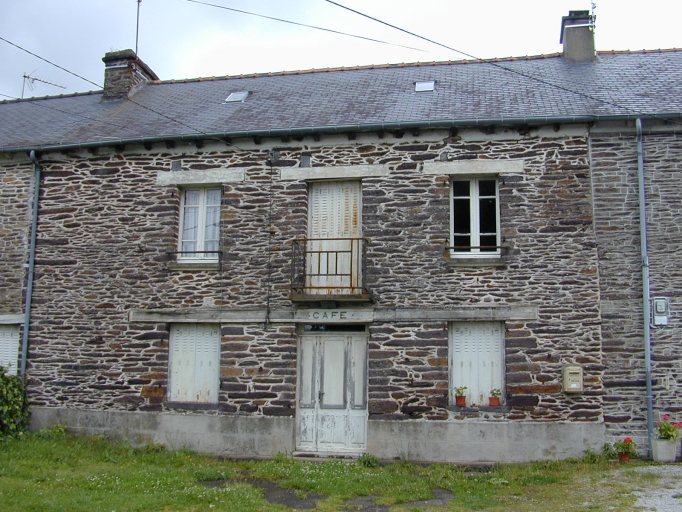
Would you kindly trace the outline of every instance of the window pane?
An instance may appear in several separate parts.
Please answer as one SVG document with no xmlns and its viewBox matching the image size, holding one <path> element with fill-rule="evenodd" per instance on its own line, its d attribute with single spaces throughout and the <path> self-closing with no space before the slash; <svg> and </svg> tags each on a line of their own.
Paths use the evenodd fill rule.
<svg viewBox="0 0 682 512">
<path fill-rule="evenodd" d="M 466 234 L 470 233 L 470 199 L 457 199 L 453 201 L 454 205 L 454 233 Z"/>
<path fill-rule="evenodd" d="M 495 185 L 495 180 L 481 180 L 477 183 L 479 183 L 479 196 L 496 196 Z"/>
<path fill-rule="evenodd" d="M 211 190 L 207 190 L 207 204 L 210 205 L 220 205 L 221 194 L 221 190 L 219 189 L 209 189 Z"/>
<path fill-rule="evenodd" d="M 487 246 L 490 248 L 481 248 L 481 251 L 496 251 L 495 247 L 497 242 L 497 237 L 494 235 L 489 235 L 485 236 L 480 236 L 480 246 Z"/>
<path fill-rule="evenodd" d="M 470 251 L 470 244 L 471 246 L 470 237 L 468 236 L 454 236 L 454 244 L 455 250 L 460 250 L 468 252 Z M 463 249 L 458 249 L 456 248 L 460 247 Z"/>
<path fill-rule="evenodd" d="M 480 233 L 496 233 L 497 229 L 496 208 L 496 200 L 493 198 L 479 199 L 479 213 Z"/>
<path fill-rule="evenodd" d="M 199 212 L 198 207 L 186 207 L 184 211 L 183 227 L 182 240 L 191 240 L 196 241 L 197 237 L 198 220 L 198 216 Z"/>
<path fill-rule="evenodd" d="M 218 240 L 219 236 L 219 226 L 220 220 L 219 216 L 220 212 L 218 206 L 208 206 L 206 214 L 205 236 L 206 242 L 211 241 Z"/>
<path fill-rule="evenodd" d="M 200 191 L 198 190 L 189 190 L 185 191 L 185 205 L 198 205 L 199 203 L 200 195 Z"/>
<path fill-rule="evenodd" d="M 467 181 L 453 181 L 453 197 L 468 197 L 470 193 L 470 183 L 467 179 Z"/>
</svg>

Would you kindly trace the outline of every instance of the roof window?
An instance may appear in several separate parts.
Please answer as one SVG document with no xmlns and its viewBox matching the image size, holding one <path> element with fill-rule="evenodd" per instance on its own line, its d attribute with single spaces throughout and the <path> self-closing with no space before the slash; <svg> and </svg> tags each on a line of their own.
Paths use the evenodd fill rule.
<svg viewBox="0 0 682 512">
<path fill-rule="evenodd" d="M 435 81 L 418 81 L 416 82 L 415 83 L 415 92 L 427 92 L 434 91 L 435 83 Z"/>
<path fill-rule="evenodd" d="M 249 94 L 249 91 L 237 91 L 239 92 L 234 92 L 230 93 L 228 97 L 226 98 L 225 103 L 236 102 L 243 102 Z"/>
</svg>

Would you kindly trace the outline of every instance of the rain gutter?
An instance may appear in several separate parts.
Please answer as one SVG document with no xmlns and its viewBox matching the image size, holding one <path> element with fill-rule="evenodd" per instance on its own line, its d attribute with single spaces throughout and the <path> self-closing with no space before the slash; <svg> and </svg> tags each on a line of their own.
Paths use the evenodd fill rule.
<svg viewBox="0 0 682 512">
<path fill-rule="evenodd" d="M 646 203 L 644 172 L 644 157 L 642 127 L 642 120 L 637 118 L 636 123 L 637 157 L 639 200 L 640 240 L 643 294 L 642 296 L 643 312 L 644 345 L 646 387 L 647 429 L 649 457 L 652 458 L 653 420 L 653 397 L 651 375 L 651 339 L 650 316 L 650 274 L 648 254 Z"/>
<path fill-rule="evenodd" d="M 37 224 L 40 188 L 42 167 L 37 158 L 34 151 L 30 151 L 29 156 L 34 165 L 34 194 L 32 208 L 32 213 L 27 281 L 25 300 L 24 316 L 24 325 L 22 339 L 22 344 L 20 374 L 25 380 L 26 374 L 28 343 L 28 338 L 30 325 L 34 272 L 36 245 Z"/>
<path fill-rule="evenodd" d="M 650 116 L 634 115 L 596 115 L 562 116 L 514 117 L 477 118 L 450 120 L 419 121 L 346 125 L 328 125 L 294 128 L 231 131 L 227 132 L 200 132 L 192 134 L 166 135 L 146 137 L 111 139 L 74 143 L 0 147 L 0 152 L 59 151 L 132 144 L 148 144 L 172 141 L 188 141 L 214 139 L 297 136 L 321 133 L 340 133 L 406 130 L 418 128 L 427 129 L 438 129 L 500 125 L 535 125 L 581 123 L 592 123 L 600 121 L 624 121 L 645 118 L 659 119 L 663 116 L 670 119 L 682 119 L 682 113 L 674 114 L 658 114 Z"/>
</svg>

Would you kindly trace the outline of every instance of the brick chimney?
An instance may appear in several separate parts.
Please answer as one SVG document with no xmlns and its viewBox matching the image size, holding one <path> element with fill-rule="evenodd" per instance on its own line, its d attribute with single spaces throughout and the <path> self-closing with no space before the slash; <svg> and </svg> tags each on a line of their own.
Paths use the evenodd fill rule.
<svg viewBox="0 0 682 512">
<path fill-rule="evenodd" d="M 134 51 L 128 49 L 119 51 L 106 53 L 102 60 L 105 64 L 105 77 L 103 95 L 103 100 L 116 99 L 122 99 L 132 96 L 146 82 L 152 80 L 158 80 L 158 77 L 143 61 L 139 59 Z"/>
<path fill-rule="evenodd" d="M 565 61 L 573 63 L 588 62 L 596 60 L 596 55 L 594 39 L 594 24 L 595 16 L 590 15 L 589 11 L 586 10 L 582 11 L 569 11 L 569 15 L 562 17 L 562 22 L 560 43 L 563 43 L 563 53 Z"/>
</svg>

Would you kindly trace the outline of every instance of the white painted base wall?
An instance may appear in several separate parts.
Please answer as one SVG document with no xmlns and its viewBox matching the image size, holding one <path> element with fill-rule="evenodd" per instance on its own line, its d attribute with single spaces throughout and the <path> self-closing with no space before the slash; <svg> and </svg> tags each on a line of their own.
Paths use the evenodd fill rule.
<svg viewBox="0 0 682 512">
<path fill-rule="evenodd" d="M 425 462 L 524 462 L 536 460 L 551 460 L 583 456 L 585 449 L 601 450 L 605 437 L 604 423 L 460 422 L 428 421 L 385 421 L 369 420 L 367 452 L 385 460 L 397 459 Z M 295 418 L 277 418 L 258 416 L 134 412 L 35 407 L 31 411 L 30 430 L 36 430 L 62 423 L 72 432 L 85 435 L 103 435 L 107 437 L 124 438 L 135 446 L 153 443 L 165 444 L 169 449 L 187 449 L 229 457 L 271 457 L 278 453 L 293 453 L 295 445 Z"/>
</svg>

